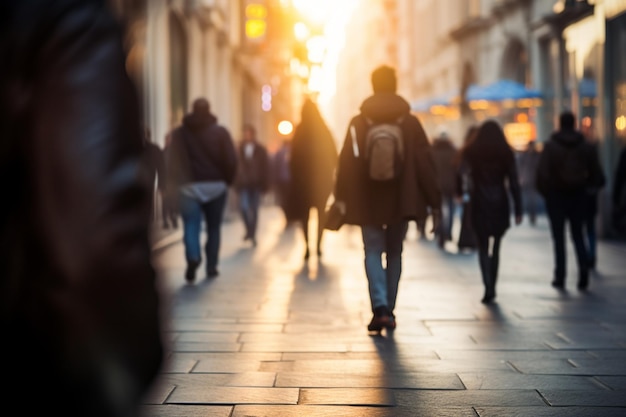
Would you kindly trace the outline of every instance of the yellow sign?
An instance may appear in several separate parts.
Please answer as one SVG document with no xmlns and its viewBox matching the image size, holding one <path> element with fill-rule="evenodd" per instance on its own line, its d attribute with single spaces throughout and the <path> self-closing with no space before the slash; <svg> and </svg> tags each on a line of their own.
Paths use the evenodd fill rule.
<svg viewBox="0 0 626 417">
<path fill-rule="evenodd" d="M 248 39 L 260 39 L 266 36 L 267 28 L 267 7 L 261 4 L 253 3 L 247 5 L 245 9 L 246 22 L 245 23 L 245 34 Z"/>
</svg>

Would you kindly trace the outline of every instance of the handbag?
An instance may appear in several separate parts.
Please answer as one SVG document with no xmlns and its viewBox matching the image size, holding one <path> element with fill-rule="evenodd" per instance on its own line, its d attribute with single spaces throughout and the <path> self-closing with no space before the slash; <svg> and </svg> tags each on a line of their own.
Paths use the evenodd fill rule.
<svg viewBox="0 0 626 417">
<path fill-rule="evenodd" d="M 330 206 L 326 211 L 325 216 L 325 221 L 324 228 L 333 231 L 337 231 L 343 226 L 345 218 L 345 212 L 342 204 L 335 201 Z"/>
</svg>

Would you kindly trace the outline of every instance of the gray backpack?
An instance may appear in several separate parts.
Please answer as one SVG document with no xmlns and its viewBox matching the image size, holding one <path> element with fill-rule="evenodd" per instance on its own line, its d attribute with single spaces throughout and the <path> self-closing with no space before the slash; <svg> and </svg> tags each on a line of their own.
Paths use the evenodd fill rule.
<svg viewBox="0 0 626 417">
<path fill-rule="evenodd" d="M 393 122 L 375 124 L 372 120 L 366 119 L 368 128 L 365 139 L 365 145 L 366 149 L 365 156 L 367 160 L 369 176 L 372 180 L 381 181 L 387 181 L 396 179 L 401 175 L 404 156 L 404 151 L 403 134 L 401 126 L 404 117 L 402 117 Z"/>
</svg>

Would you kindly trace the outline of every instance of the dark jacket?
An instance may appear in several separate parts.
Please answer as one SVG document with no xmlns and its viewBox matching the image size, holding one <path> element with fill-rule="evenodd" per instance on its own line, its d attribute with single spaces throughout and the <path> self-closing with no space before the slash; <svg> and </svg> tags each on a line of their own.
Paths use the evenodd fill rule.
<svg viewBox="0 0 626 417">
<path fill-rule="evenodd" d="M 138 96 L 126 73 L 121 30 L 101 0 L 22 0 L 0 2 L 0 168 L 5 198 L 0 209 L 0 327 L 3 333 L 0 356 L 5 359 L 2 371 L 6 382 L 2 393 L 21 409 L 18 414 L 110 417 L 133 416 L 159 370 L 163 353 L 160 323 L 160 309 L 155 272 L 151 264 L 149 229 L 152 188 L 142 161 L 143 149 Z"/>
<path fill-rule="evenodd" d="M 544 197 L 551 193 L 562 193 L 581 192 L 591 188 L 600 188 L 604 186 L 605 178 L 602 169 L 600 165 L 598 153 L 596 147 L 586 141 L 582 133 L 575 130 L 561 130 L 552 134 L 549 140 L 546 142 L 540 158 L 537 170 L 536 185 L 538 190 Z M 563 160 L 568 150 L 573 150 L 578 153 L 584 158 L 586 165 L 586 182 L 575 189 L 572 189 L 562 182 L 557 172 L 559 162 Z"/>
<path fill-rule="evenodd" d="M 302 218 L 312 206 L 324 208 L 333 188 L 335 171 L 338 157 L 337 147 L 330 131 L 314 103 L 308 101 L 303 105 L 301 122 L 295 129 L 292 141 L 291 156 L 289 170 L 291 174 L 290 195 L 290 204 L 295 218 Z"/>
<path fill-rule="evenodd" d="M 404 220 L 421 220 L 427 217 L 429 208 L 441 209 L 441 194 L 437 181 L 437 172 L 434 164 L 431 147 L 419 120 L 409 113 L 410 106 L 401 96 L 389 93 L 378 93 L 368 98 L 362 103 L 359 114 L 351 120 L 340 155 L 335 190 L 335 199 L 345 202 L 346 210 L 345 224 L 368 225 L 394 224 Z M 404 115 L 401 125 L 404 142 L 404 159 L 401 176 L 396 180 L 379 182 L 370 179 L 364 154 L 367 124 L 366 117 L 375 123 L 393 121 Z M 350 129 L 354 126 L 359 155 L 355 155 Z"/>
<path fill-rule="evenodd" d="M 265 192 L 269 189 L 270 177 L 270 171 L 269 156 L 266 148 L 261 144 L 255 142 L 251 158 L 247 158 L 244 153 L 244 143 L 240 144 L 237 155 L 239 160 L 237 174 L 234 187 L 238 190 L 247 189 L 256 189 Z"/>
<path fill-rule="evenodd" d="M 210 181 L 223 181 L 230 185 L 234 182 L 237 169 L 237 158 L 235 146 L 228 130 L 217 123 L 217 119 L 212 113 L 200 114 L 193 113 L 184 117 L 182 125 L 173 131 L 169 157 L 170 179 L 174 186 L 180 186 L 188 183 Z"/>
<path fill-rule="evenodd" d="M 443 196 L 453 199 L 456 194 L 457 169 L 455 164 L 457 152 L 456 148 L 449 138 L 439 137 L 434 139 L 432 145 L 432 151 L 435 165 L 437 169 L 439 184 Z"/>
<path fill-rule="evenodd" d="M 472 227 L 475 234 L 482 237 L 497 236 L 502 236 L 510 226 L 511 211 L 509 201 L 511 197 L 514 204 L 514 216 L 522 216 L 521 194 L 515 158 L 513 151 L 508 144 L 499 126 L 490 120 L 481 126 L 474 141 L 463 150 L 463 159 L 467 164 L 471 180 L 470 195 L 470 204 Z"/>
</svg>

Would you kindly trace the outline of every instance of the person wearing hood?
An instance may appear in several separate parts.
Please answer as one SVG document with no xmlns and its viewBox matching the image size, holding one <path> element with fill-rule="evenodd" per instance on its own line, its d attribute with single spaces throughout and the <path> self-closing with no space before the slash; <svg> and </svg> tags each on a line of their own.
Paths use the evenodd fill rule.
<svg viewBox="0 0 626 417">
<path fill-rule="evenodd" d="M 388 330 L 396 329 L 396 322 L 394 312 L 402 266 L 402 256 L 403 244 L 409 221 L 424 220 L 431 213 L 433 217 L 433 231 L 437 230 L 441 214 L 441 193 L 437 180 L 437 173 L 430 144 L 419 120 L 411 114 L 408 102 L 396 93 L 397 80 L 394 68 L 382 66 L 373 71 L 371 78 L 374 94 L 365 100 L 360 107 L 360 114 L 352 118 L 340 153 L 334 192 L 335 200 L 344 213 L 344 223 L 361 226 L 365 257 L 365 271 L 367 278 L 373 318 L 367 327 L 369 331 L 379 332 L 384 328 Z M 372 175 L 372 154 L 368 152 L 368 139 L 372 129 L 382 124 L 396 125 L 400 130 L 401 161 L 397 176 L 387 180 L 374 179 Z M 383 253 L 386 258 L 386 268 L 382 262 Z"/>
<path fill-rule="evenodd" d="M 571 236 L 575 249 L 578 267 L 578 290 L 585 290 L 588 286 L 589 264 L 583 234 L 583 222 L 585 218 L 586 196 L 587 189 L 601 187 L 603 175 L 597 151 L 584 137 L 582 133 L 575 129 L 575 115 L 567 110 L 560 115 L 560 129 L 553 133 L 545 145 L 538 164 L 536 180 L 537 189 L 545 200 L 551 231 L 555 260 L 554 277 L 551 285 L 558 289 L 564 289 L 566 276 L 565 223 L 569 223 Z"/>
<path fill-rule="evenodd" d="M 168 189 L 177 196 L 178 206 L 183 222 L 183 239 L 187 264 L 185 279 L 191 284 L 195 279 L 196 270 L 202 261 L 200 238 L 203 218 L 206 223 L 207 237 L 205 247 L 205 264 L 207 277 L 214 277 L 218 275 L 217 269 L 220 245 L 221 224 L 227 200 L 228 189 L 234 181 L 237 170 L 238 161 L 235 146 L 231 136 L 226 128 L 218 124 L 216 116 L 211 113 L 209 102 L 202 97 L 194 101 L 192 112 L 184 117 L 182 124 L 172 132 L 171 150 L 169 156 L 170 176 Z"/>
</svg>

